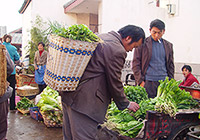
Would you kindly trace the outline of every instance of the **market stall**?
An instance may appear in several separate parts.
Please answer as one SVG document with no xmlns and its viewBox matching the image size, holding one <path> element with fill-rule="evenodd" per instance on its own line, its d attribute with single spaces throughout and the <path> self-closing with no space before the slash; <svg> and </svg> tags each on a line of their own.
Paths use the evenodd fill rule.
<svg viewBox="0 0 200 140">
<path fill-rule="evenodd" d="M 167 79 L 161 82 L 158 90 L 157 97 L 150 99 L 147 98 L 147 94 L 143 87 L 135 86 L 125 86 L 124 90 L 129 100 L 139 102 L 140 108 L 138 111 L 134 113 L 127 110 L 122 111 L 118 110 L 116 106 L 113 102 L 110 106 L 107 113 L 107 121 L 102 125 L 110 130 L 114 131 L 118 133 L 117 137 L 120 139 L 124 139 L 123 135 L 128 137 L 125 138 L 131 140 L 135 139 L 148 140 L 153 140 L 157 139 L 166 140 L 184 140 L 188 137 L 187 133 L 192 133 L 190 129 L 192 127 L 200 125 L 200 120 L 199 116 L 200 110 L 200 105 L 196 99 L 192 98 L 189 92 L 184 91 L 186 90 L 182 90 L 178 87 L 179 83 L 173 79 L 169 80 Z"/>
</svg>

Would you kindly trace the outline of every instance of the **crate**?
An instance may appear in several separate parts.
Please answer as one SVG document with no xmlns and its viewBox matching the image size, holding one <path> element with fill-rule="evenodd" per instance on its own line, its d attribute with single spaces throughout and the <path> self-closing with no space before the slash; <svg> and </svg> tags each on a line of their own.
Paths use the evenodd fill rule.
<svg viewBox="0 0 200 140">
<path fill-rule="evenodd" d="M 39 91 L 38 87 L 26 86 L 21 86 L 23 87 L 18 87 L 17 90 L 17 95 L 20 96 L 31 96 L 36 95 L 40 92 Z"/>
<path fill-rule="evenodd" d="M 60 110 L 49 110 L 51 111 L 40 112 L 42 115 L 44 121 L 44 125 L 45 123 L 46 127 L 51 128 L 52 127 L 57 128 L 61 128 L 63 123 L 62 121 L 62 117 L 61 116 L 60 121 L 62 122 L 58 123 L 50 119 L 49 116 L 50 116 L 49 113 L 51 113 L 55 114 L 56 113 L 62 116 L 62 111 Z"/>
<path fill-rule="evenodd" d="M 29 114 L 30 113 L 29 110 L 18 109 L 17 107 L 17 109 L 18 111 L 23 114 Z"/>
<path fill-rule="evenodd" d="M 34 119 L 38 121 L 43 121 L 43 118 L 41 113 L 40 112 L 38 107 L 31 107 L 29 108 L 30 114 L 30 116 Z"/>
<path fill-rule="evenodd" d="M 192 132 L 188 132 L 187 135 L 187 140 L 200 140 L 200 131 L 194 131 Z"/>
<path fill-rule="evenodd" d="M 32 74 L 21 74 L 17 75 L 16 73 L 16 83 L 17 87 L 21 87 L 22 86 L 27 85 L 35 87 L 38 87 L 37 83 L 35 81 L 34 75 Z"/>
<path fill-rule="evenodd" d="M 6 91 L 6 86 L 7 82 L 6 78 L 7 80 L 7 69 L 6 54 L 6 47 L 4 45 L 0 45 L 0 97 L 3 96 Z"/>
</svg>

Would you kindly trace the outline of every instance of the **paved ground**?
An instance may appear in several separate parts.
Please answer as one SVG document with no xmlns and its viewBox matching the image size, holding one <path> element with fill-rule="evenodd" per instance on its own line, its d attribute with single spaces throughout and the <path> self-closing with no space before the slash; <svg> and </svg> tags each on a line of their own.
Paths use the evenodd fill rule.
<svg viewBox="0 0 200 140">
<path fill-rule="evenodd" d="M 23 115 L 17 111 L 15 112 L 9 112 L 8 115 L 8 126 L 7 139 L 10 140 L 62 140 L 62 128 L 47 128 L 43 122 L 39 122 L 31 118 L 30 115 Z"/>
</svg>

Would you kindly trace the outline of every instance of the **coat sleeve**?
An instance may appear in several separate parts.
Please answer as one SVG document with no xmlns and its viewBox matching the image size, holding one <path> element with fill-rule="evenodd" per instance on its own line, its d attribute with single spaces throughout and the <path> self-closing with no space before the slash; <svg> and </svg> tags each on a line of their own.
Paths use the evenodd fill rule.
<svg viewBox="0 0 200 140">
<path fill-rule="evenodd" d="M 124 65 L 126 56 L 126 53 L 118 51 L 114 56 L 113 53 L 107 50 L 105 50 L 104 55 L 105 66 L 105 70 L 107 81 L 109 91 L 111 94 L 111 96 L 116 104 L 119 110 L 122 110 L 128 107 L 129 102 L 124 92 L 123 85 L 121 79 L 121 71 Z"/>
<path fill-rule="evenodd" d="M 137 85 L 140 85 L 141 82 L 144 81 L 144 76 L 142 74 L 142 68 L 141 70 L 142 66 L 142 49 L 141 51 L 142 46 L 139 47 L 134 50 L 134 52 L 132 64 L 132 68 L 135 79 Z"/>
<path fill-rule="evenodd" d="M 168 75 L 170 79 L 173 78 L 174 78 L 174 55 L 173 57 L 174 53 L 173 50 L 173 46 L 170 42 L 170 46 L 169 44 L 170 48 L 169 58 L 168 65 Z"/>
<path fill-rule="evenodd" d="M 14 61 L 18 61 L 20 59 L 20 55 L 18 53 L 16 47 L 14 51 L 15 52 L 14 55 Z"/>
</svg>

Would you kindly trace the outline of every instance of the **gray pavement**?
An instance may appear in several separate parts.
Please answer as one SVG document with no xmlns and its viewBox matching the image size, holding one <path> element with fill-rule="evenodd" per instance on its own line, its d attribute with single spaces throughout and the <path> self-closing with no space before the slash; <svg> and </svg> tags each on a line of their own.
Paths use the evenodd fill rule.
<svg viewBox="0 0 200 140">
<path fill-rule="evenodd" d="M 10 140 L 62 140 L 63 135 L 62 134 L 62 128 L 47 128 L 43 122 L 35 121 L 37 120 L 32 119 L 30 115 L 23 115 L 19 112 L 18 111 L 14 112 L 9 112 L 8 115 L 8 124 L 7 139 Z"/>
</svg>

